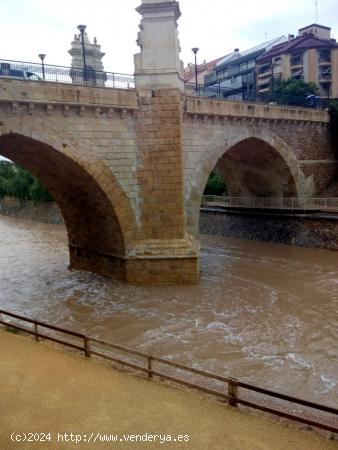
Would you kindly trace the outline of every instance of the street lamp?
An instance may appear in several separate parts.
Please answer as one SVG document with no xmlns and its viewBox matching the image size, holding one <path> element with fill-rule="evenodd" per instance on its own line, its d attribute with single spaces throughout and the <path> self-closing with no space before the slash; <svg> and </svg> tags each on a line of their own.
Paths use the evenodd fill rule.
<svg viewBox="0 0 338 450">
<path fill-rule="evenodd" d="M 38 55 L 41 60 L 42 66 L 42 74 L 44 81 L 45 79 L 45 75 L 44 60 L 46 55 L 44 54 L 40 54 Z"/>
<path fill-rule="evenodd" d="M 78 27 L 77 27 L 81 34 L 82 42 L 83 59 L 84 73 L 84 78 L 86 85 L 87 83 L 87 79 L 86 62 L 85 53 L 84 36 L 84 32 L 86 28 L 86 25 L 78 25 Z"/>
<path fill-rule="evenodd" d="M 199 48 L 194 47 L 192 50 L 195 56 L 195 84 L 196 94 L 198 91 L 198 77 L 197 60 L 197 53 L 199 50 Z"/>
</svg>

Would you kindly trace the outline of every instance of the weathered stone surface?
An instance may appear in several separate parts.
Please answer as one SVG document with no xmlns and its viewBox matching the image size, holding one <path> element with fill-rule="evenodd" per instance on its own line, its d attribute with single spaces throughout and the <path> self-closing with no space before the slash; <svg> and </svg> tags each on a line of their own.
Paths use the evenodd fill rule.
<svg viewBox="0 0 338 450">
<path fill-rule="evenodd" d="M 185 99 L 185 112 L 182 133 L 182 140 L 185 168 L 185 194 L 187 225 L 188 231 L 197 236 L 198 230 L 199 210 L 204 189 L 208 178 L 212 170 L 217 167 L 227 183 L 231 196 L 274 196 L 317 197 L 334 180 L 337 164 L 330 142 L 328 130 L 328 115 L 326 111 L 266 105 L 257 105 L 244 102 L 234 102 L 211 99 L 201 99 L 189 97 Z"/>
<path fill-rule="evenodd" d="M 62 215 L 56 203 L 53 202 L 49 203 L 44 202 L 35 204 L 32 202 L 20 202 L 19 200 L 11 198 L 5 198 L 0 201 L 0 214 L 5 216 L 27 220 L 31 220 L 43 223 L 58 224 L 63 224 L 64 222 Z"/>
<path fill-rule="evenodd" d="M 338 224 L 338 219 L 320 218 L 303 218 L 289 215 L 257 214 L 228 213 L 211 211 L 207 212 L 201 212 L 200 231 L 203 234 L 219 235 L 227 237 L 291 245 L 332 250 L 338 250 L 338 242 L 337 238 Z"/>
</svg>

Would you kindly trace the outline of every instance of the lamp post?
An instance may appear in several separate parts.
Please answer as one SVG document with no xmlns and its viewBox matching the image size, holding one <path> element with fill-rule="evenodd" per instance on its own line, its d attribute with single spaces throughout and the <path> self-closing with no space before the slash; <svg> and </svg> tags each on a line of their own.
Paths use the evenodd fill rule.
<svg viewBox="0 0 338 450">
<path fill-rule="evenodd" d="M 46 55 L 44 54 L 40 54 L 38 55 L 41 60 L 42 66 L 42 74 L 44 81 L 45 79 L 45 73 L 44 60 Z"/>
<path fill-rule="evenodd" d="M 84 73 L 84 78 L 86 85 L 87 83 L 87 77 L 86 62 L 85 53 L 84 36 L 84 32 L 86 28 L 86 25 L 78 25 L 78 27 L 77 27 L 81 34 L 82 42 L 83 59 Z"/>
<path fill-rule="evenodd" d="M 192 50 L 195 56 L 195 86 L 196 94 L 198 91 L 198 77 L 197 60 L 197 53 L 199 50 L 199 48 L 194 47 Z"/>
</svg>

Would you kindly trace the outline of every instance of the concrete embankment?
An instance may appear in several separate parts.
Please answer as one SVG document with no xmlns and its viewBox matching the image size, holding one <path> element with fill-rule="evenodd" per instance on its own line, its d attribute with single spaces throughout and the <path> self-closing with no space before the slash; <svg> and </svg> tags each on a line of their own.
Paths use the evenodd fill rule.
<svg viewBox="0 0 338 450">
<path fill-rule="evenodd" d="M 334 250 L 338 250 L 338 214 L 336 217 L 318 213 L 316 214 L 300 215 L 275 213 L 226 211 L 221 209 L 209 208 L 203 208 L 200 215 L 200 233 L 235 238 L 268 242 L 314 248 Z"/>
<path fill-rule="evenodd" d="M 32 202 L 20 202 L 19 200 L 11 198 L 5 198 L 0 201 L 0 214 L 3 215 L 15 218 L 22 219 L 37 221 L 43 223 L 59 224 L 63 224 L 64 222 L 62 215 L 56 203 L 48 203 L 46 202 L 35 204 Z"/>
<path fill-rule="evenodd" d="M 175 389 L 165 384 L 137 377 L 125 372 L 120 372 L 97 360 L 89 360 L 78 354 L 70 354 L 60 349 L 0 330 L 0 350 L 1 360 L 0 383 L 0 448 L 6 450 L 23 448 L 28 449 L 65 449 L 86 448 L 90 449 L 105 448 L 113 444 L 122 449 L 161 448 L 203 450 L 207 449 L 220 450 L 271 450 L 328 450 L 337 448 L 337 444 L 310 432 L 281 424 L 265 417 L 233 409 L 204 395 L 183 389 Z M 118 442 L 113 443 L 101 442 L 102 436 L 118 435 Z M 33 439 L 31 443 L 18 441 L 23 439 L 23 432 Z M 71 433 L 82 441 L 71 441 Z M 156 441 L 148 435 L 157 436 Z M 46 442 L 46 436 L 52 440 Z"/>
</svg>

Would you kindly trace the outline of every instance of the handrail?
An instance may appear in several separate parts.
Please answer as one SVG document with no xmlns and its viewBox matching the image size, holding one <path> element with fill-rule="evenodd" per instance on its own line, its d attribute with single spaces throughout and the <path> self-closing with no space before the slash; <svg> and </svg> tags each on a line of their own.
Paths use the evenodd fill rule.
<svg viewBox="0 0 338 450">
<path fill-rule="evenodd" d="M 35 336 L 36 340 L 45 339 L 64 345 L 83 352 L 86 357 L 95 356 L 111 361 L 148 374 L 149 379 L 156 376 L 162 379 L 210 394 L 226 400 L 230 405 L 236 407 L 240 404 L 255 409 L 325 430 L 334 433 L 338 433 L 338 426 L 327 424 L 301 416 L 297 416 L 273 407 L 268 407 L 240 397 L 238 392 L 240 388 L 274 398 L 310 408 L 316 411 L 321 411 L 338 417 L 338 409 L 299 398 L 253 385 L 231 377 L 226 377 L 206 371 L 194 368 L 163 358 L 89 336 L 64 328 L 49 324 L 6 311 L 0 309 L 0 324 L 23 331 Z M 195 380 L 189 381 L 164 372 L 158 368 L 154 369 L 153 364 L 155 362 L 167 366 L 176 368 L 185 372 L 224 383 L 229 387 L 226 393 L 197 384 Z M 120 357 L 109 355 L 96 348 L 92 348 L 93 344 L 103 345 L 127 354 L 144 358 L 146 362 L 146 367 L 134 362 L 124 360 Z M 78 345 L 40 332 L 38 327 L 45 328 L 83 340 L 83 345 Z M 35 325 L 33 330 L 9 321 L 8 317 Z"/>
<path fill-rule="evenodd" d="M 206 205 L 211 204 L 224 207 L 237 208 L 268 209 L 294 211 L 319 211 L 338 212 L 338 197 L 324 198 L 315 198 L 285 197 L 281 198 L 275 197 L 235 197 L 211 195 L 204 195 L 202 201 L 202 205 Z"/>
<path fill-rule="evenodd" d="M 243 101 L 251 103 L 255 103 L 275 105 L 283 105 L 294 108 L 295 107 L 318 109 L 324 109 L 328 107 L 330 103 L 330 99 L 325 99 L 318 96 L 296 96 L 274 92 L 258 93 L 252 92 L 248 93 L 246 89 L 241 86 L 235 87 L 226 87 L 222 86 L 222 80 L 215 80 L 207 84 L 185 82 L 185 91 L 186 95 L 190 95 L 207 98 L 215 98 L 224 101 Z"/>
<path fill-rule="evenodd" d="M 83 67 L 74 67 L 60 66 L 38 63 L 0 59 L 0 77 L 20 78 L 29 81 L 41 81 L 91 86 L 92 87 L 115 88 L 128 89 L 135 88 L 135 80 L 133 75 L 113 72 L 101 71 L 96 70 L 89 66 Z"/>
</svg>

